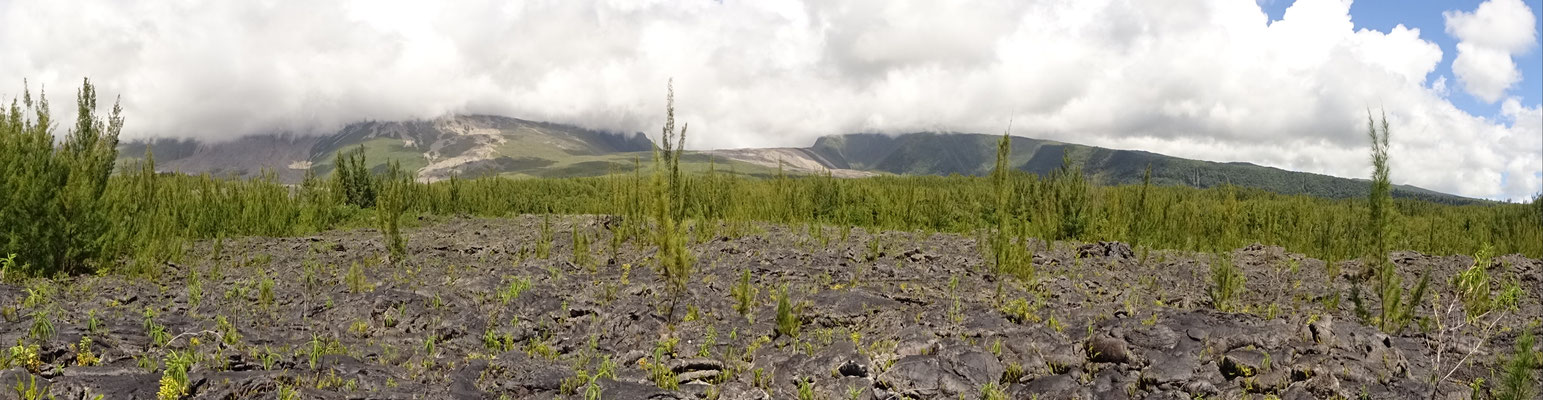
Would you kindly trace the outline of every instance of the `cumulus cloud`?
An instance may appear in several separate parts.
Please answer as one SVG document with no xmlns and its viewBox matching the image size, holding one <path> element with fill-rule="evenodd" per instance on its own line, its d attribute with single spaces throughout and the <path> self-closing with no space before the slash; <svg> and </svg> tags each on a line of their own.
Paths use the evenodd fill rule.
<svg viewBox="0 0 1543 400">
<path fill-rule="evenodd" d="M 1447 33 L 1458 39 L 1457 49 L 1458 53 L 1452 65 L 1453 72 L 1468 93 L 1488 103 L 1493 103 L 1503 98 L 1507 90 L 1521 80 L 1521 74 L 1512 57 L 1531 50 L 1537 42 L 1536 21 L 1531 9 L 1520 0 L 1489 0 L 1482 3 L 1474 12 L 1450 11 L 1443 13 Z"/>
<path fill-rule="evenodd" d="M 1011 118 L 1015 134 L 1218 161 L 1245 161 L 1285 168 L 1356 177 L 1367 176 L 1366 111 L 1386 110 L 1392 123 L 1394 181 L 1471 196 L 1519 198 L 1537 191 L 1537 147 L 1536 107 L 1511 106 L 1503 122 L 1469 115 L 1444 99 L 1447 82 L 1428 80 L 1444 54 L 1417 29 L 1354 30 L 1347 0 L 1298 0 L 1275 22 L 1253 2 L 1206 0 L 1173 3 L 1123 0 L 762 1 L 356 1 L 180 2 L 85 0 L 13 0 L 0 7 L 0 77 L 31 78 L 59 96 L 89 75 L 106 94 L 123 94 L 130 137 L 175 136 L 216 140 L 267 132 L 324 133 L 352 121 L 427 118 L 454 113 L 485 113 L 655 134 L 662 119 L 664 81 L 675 77 L 678 117 L 692 124 L 689 148 L 808 146 L 817 136 L 847 132 L 1000 131 Z M 1505 41 L 1475 33 L 1470 44 L 1511 49 Z"/>
</svg>

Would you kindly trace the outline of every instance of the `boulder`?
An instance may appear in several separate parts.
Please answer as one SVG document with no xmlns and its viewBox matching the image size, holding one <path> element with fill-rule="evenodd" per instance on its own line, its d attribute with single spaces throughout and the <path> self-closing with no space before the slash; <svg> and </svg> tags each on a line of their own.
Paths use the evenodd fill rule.
<svg viewBox="0 0 1543 400">
<path fill-rule="evenodd" d="M 1099 335 L 1088 340 L 1086 344 L 1086 351 L 1089 361 L 1103 363 L 1109 363 L 1124 364 L 1133 362 L 1133 357 L 1126 342 L 1123 340 L 1103 335 Z"/>
</svg>

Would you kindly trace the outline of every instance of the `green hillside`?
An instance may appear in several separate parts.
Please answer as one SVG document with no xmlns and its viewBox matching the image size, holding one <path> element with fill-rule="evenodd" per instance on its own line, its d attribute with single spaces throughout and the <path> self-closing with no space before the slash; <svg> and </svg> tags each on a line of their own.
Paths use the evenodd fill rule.
<svg viewBox="0 0 1543 400">
<path fill-rule="evenodd" d="M 319 175 L 331 174 L 338 152 L 364 149 L 368 168 L 380 172 L 392 161 L 430 181 L 456 176 L 468 178 L 491 176 L 514 178 L 559 178 L 598 176 L 632 171 L 636 166 L 650 166 L 654 144 L 639 132 L 630 134 L 591 130 L 573 126 L 494 116 L 471 115 L 412 121 L 364 122 L 351 124 L 330 135 L 317 137 L 253 136 L 213 144 L 184 139 L 124 142 L 119 148 L 119 166 L 141 159 L 148 149 L 156 156 L 158 170 L 236 178 L 252 178 L 269 172 L 281 182 L 298 183 L 308 168 Z M 748 176 L 773 176 L 776 168 L 711 157 L 704 154 L 686 154 L 681 165 L 684 171 L 705 171 L 710 168 Z"/>
<path fill-rule="evenodd" d="M 1140 183 L 1147 167 L 1151 167 L 1153 184 L 1206 188 L 1229 184 L 1287 194 L 1306 194 L 1330 198 L 1366 197 L 1369 185 L 1364 180 L 1285 170 L 1246 163 L 1221 163 L 1186 159 L 1143 151 L 1119 150 L 1019 137 L 1014 137 L 1011 156 L 1013 168 L 1037 174 L 1047 174 L 1063 166 L 1063 156 L 1102 184 L 1116 185 Z M 899 174 L 922 175 L 987 175 L 994 164 L 997 135 L 958 133 L 913 133 L 893 136 L 878 134 L 851 134 L 823 137 L 810 148 L 843 167 Z M 1395 187 L 1394 197 L 1419 199 L 1451 204 L 1467 204 L 1481 201 L 1405 185 Z"/>
<path fill-rule="evenodd" d="M 428 182 L 454 176 L 467 177 L 552 178 L 597 176 L 628 172 L 651 163 L 653 144 L 645 135 L 600 131 L 565 125 L 494 116 L 471 115 L 412 121 L 362 122 L 349 125 L 332 135 L 316 137 L 258 136 L 211 144 L 187 140 L 162 140 L 121 144 L 120 163 L 143 157 L 147 148 L 155 153 L 158 169 L 168 172 L 208 173 L 224 177 L 253 177 L 268 171 L 281 182 L 297 183 L 308 169 L 326 176 L 338 152 L 363 147 L 371 169 L 383 170 L 393 160 Z M 807 174 L 830 170 L 870 175 L 986 175 L 993 166 L 998 135 L 959 133 L 915 133 L 896 135 L 865 133 L 820 137 L 811 147 L 791 149 L 742 149 L 727 158 L 688 152 L 681 162 L 684 171 L 718 170 L 748 176 L 773 176 L 787 157 L 801 158 L 801 168 L 788 168 L 788 174 Z M 1329 198 L 1365 198 L 1369 185 L 1362 180 L 1291 171 L 1245 163 L 1220 163 L 1185 159 L 1142 151 L 1118 150 L 1014 136 L 1012 164 L 1016 169 L 1043 175 L 1062 167 L 1064 156 L 1100 183 L 1114 185 L 1139 183 L 1150 165 L 1154 184 L 1205 188 L 1229 184 L 1287 194 L 1306 194 Z M 1409 186 L 1397 186 L 1394 195 L 1457 205 L 1480 201 Z"/>
</svg>

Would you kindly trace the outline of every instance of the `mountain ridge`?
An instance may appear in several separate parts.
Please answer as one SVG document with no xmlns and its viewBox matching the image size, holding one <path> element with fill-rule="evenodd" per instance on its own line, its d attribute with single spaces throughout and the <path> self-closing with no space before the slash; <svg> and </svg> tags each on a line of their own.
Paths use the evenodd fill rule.
<svg viewBox="0 0 1543 400">
<path fill-rule="evenodd" d="M 347 125 L 334 134 L 321 136 L 255 135 L 212 144 L 189 140 L 133 141 L 120 145 L 120 165 L 141 157 L 147 149 L 153 151 L 159 171 L 247 178 L 269 174 L 281 182 L 296 183 L 312 168 L 319 176 L 330 172 L 336 153 L 362 147 L 374 169 L 394 160 L 426 182 L 456 177 L 582 177 L 629 171 L 651 160 L 654 144 L 643 134 L 594 130 L 568 125 L 489 115 L 458 115 L 425 120 L 399 121 L 364 121 Z M 773 176 L 780 170 L 793 174 L 826 174 L 847 178 L 881 175 L 987 175 L 993 167 L 1000 135 L 954 132 L 918 132 L 901 134 L 855 133 L 822 136 L 808 147 L 757 148 L 692 151 L 683 160 L 686 171 L 716 170 L 751 176 Z M 1180 158 L 1141 150 L 1122 150 L 1014 136 L 1010 164 L 1015 169 L 1044 176 L 1062 167 L 1064 159 L 1102 184 L 1140 184 L 1148 166 L 1152 168 L 1152 184 L 1207 188 L 1226 184 L 1286 194 L 1304 194 L 1332 198 L 1366 197 L 1368 184 L 1365 180 L 1294 171 L 1244 162 L 1213 162 Z M 1486 202 L 1407 185 L 1395 185 L 1394 196 L 1452 204 L 1469 204 Z"/>
</svg>

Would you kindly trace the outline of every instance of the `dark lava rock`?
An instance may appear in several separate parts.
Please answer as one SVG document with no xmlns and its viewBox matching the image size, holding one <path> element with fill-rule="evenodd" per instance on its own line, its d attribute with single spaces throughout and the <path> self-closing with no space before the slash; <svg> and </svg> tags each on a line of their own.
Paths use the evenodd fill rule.
<svg viewBox="0 0 1543 400">
<path fill-rule="evenodd" d="M 486 360 L 475 360 L 457 369 L 450 374 L 451 382 L 449 386 L 449 397 L 457 399 L 475 399 L 487 397 L 487 394 L 480 390 L 476 384 L 482 373 L 488 368 L 489 364 Z"/>
<path fill-rule="evenodd" d="M 943 394 L 942 386 L 951 383 L 955 386 L 964 386 L 944 371 L 937 357 L 929 355 L 912 355 L 900 359 L 886 371 L 878 377 L 879 384 L 905 396 L 929 398 L 948 397 Z M 948 378 L 951 382 L 942 382 Z"/>
<path fill-rule="evenodd" d="M 677 374 L 676 377 L 677 382 L 682 384 L 696 381 L 705 382 L 710 381 L 720 375 L 722 371 L 714 370 L 699 370 L 695 371 L 690 371 Z"/>
<path fill-rule="evenodd" d="M 1267 353 L 1258 350 L 1246 349 L 1237 349 L 1229 352 L 1224 356 L 1220 365 L 1221 372 L 1230 379 L 1237 377 L 1252 377 L 1262 372 L 1265 367 L 1264 363 L 1268 357 Z"/>
<path fill-rule="evenodd" d="M 278 390 L 280 383 L 279 378 L 286 375 L 283 371 L 229 371 L 210 374 L 207 378 L 210 383 L 209 388 L 196 394 L 196 398 L 221 399 L 230 399 L 246 397 L 256 393 L 269 393 Z M 87 395 L 87 399 L 92 397 Z"/>
<path fill-rule="evenodd" d="M 1197 363 L 1194 357 L 1189 355 L 1173 356 L 1159 353 L 1152 361 L 1151 365 L 1144 369 L 1141 374 L 1141 379 L 1150 386 L 1159 386 L 1167 384 L 1182 384 L 1194 378 L 1194 369 Z"/>
<path fill-rule="evenodd" d="M 1081 386 L 1077 380 L 1067 375 L 1053 375 L 1034 379 L 1024 386 L 1022 393 L 1016 396 L 1020 398 L 1049 398 L 1053 399 L 1068 398 L 1073 398 L 1076 393 L 1081 390 Z"/>
<path fill-rule="evenodd" d="M 196 384 L 189 399 L 273 398 L 280 387 L 298 387 L 304 399 L 577 398 L 581 393 L 560 393 L 565 380 L 610 360 L 612 374 L 594 381 L 607 399 L 695 399 L 761 400 L 799 397 L 797 382 L 810 382 L 816 399 L 978 398 L 982 386 L 995 382 L 1012 398 L 1066 399 L 1185 398 L 1423 398 L 1431 391 L 1432 338 L 1412 328 L 1394 336 L 1364 324 L 1348 310 L 1329 310 L 1319 305 L 1331 292 L 1349 293 L 1343 274 L 1365 270 L 1356 263 L 1340 263 L 1341 276 L 1323 276 L 1324 263 L 1278 247 L 1249 246 L 1232 259 L 1259 290 L 1243 291 L 1241 301 L 1255 305 L 1291 304 L 1273 317 L 1201 309 L 1207 296 L 1209 255 L 1169 250 L 1137 263 L 1124 243 L 1033 243 L 1035 266 L 1046 272 L 1032 285 L 1010 284 L 977 268 L 988 264 L 971 236 L 860 231 L 855 238 L 816 246 L 802 230 L 754 222 L 741 234 L 690 243 L 692 253 L 704 255 L 675 315 L 661 315 L 665 281 L 651 265 L 656 249 L 623 241 L 589 266 L 572 263 L 571 236 L 578 227 L 603 244 L 616 237 L 599 219 L 557 217 L 550 257 L 531 257 L 528 250 L 541 240 L 541 215 L 498 220 L 457 218 L 411 228 L 408 264 L 382 263 L 379 231 L 362 229 L 328 231 L 309 239 L 255 237 L 230 239 L 225 257 L 206 258 L 212 243 L 195 240 L 184 263 L 149 281 L 111 275 L 28 282 L 28 290 L 46 284 L 57 333 L 39 345 L 39 371 L 0 370 L 0 393 L 32 377 L 58 398 L 154 398 L 161 374 L 136 367 L 141 360 L 161 361 L 171 349 L 195 351 L 203 357 L 190 373 Z M 1469 394 L 1464 384 L 1496 371 L 1516 340 L 1514 332 L 1501 332 L 1438 390 L 1440 399 Z M 19 307 L 30 293 L 15 285 L 0 282 L 0 343 L 28 340 L 34 306 Z M 1407 283 L 1429 268 L 1438 272 L 1431 291 L 1448 291 L 1449 277 L 1473 263 L 1468 256 L 1434 257 L 1405 252 L 1393 254 Z M 228 318 L 241 338 L 231 345 L 208 335 L 182 336 L 171 346 L 152 345 L 142 312 L 148 306 L 171 335 L 218 330 L 216 316 Z M 772 291 L 785 285 L 797 296 L 803 336 L 777 337 Z M 1520 277 L 1524 285 L 1543 281 L 1543 261 L 1516 255 L 1497 257 L 1492 274 Z M 1012 322 L 999 309 L 1005 300 L 1028 299 L 1044 323 Z M 303 354 L 316 337 L 336 340 L 350 355 L 324 355 L 312 369 Z M 759 292 L 745 316 L 730 291 L 747 270 Z M 1527 292 L 1520 310 L 1496 326 L 1518 326 L 1541 311 L 1536 293 Z M 675 372 L 679 390 L 661 390 L 652 382 L 647 367 L 659 361 Z M 102 366 L 76 366 L 74 345 L 88 334 Z M 263 278 L 275 279 L 273 304 L 253 310 Z M 343 282 L 355 263 L 374 289 L 358 291 Z M 864 241 L 882 235 L 887 255 L 868 261 Z M 205 278 L 200 306 L 190 305 L 188 277 Z M 335 376 L 347 382 L 317 390 L 316 378 Z M 516 282 L 530 282 L 515 298 L 501 298 Z M 650 356 L 666 342 L 678 345 L 660 360 Z M 1302 273 L 1287 277 L 1282 267 L 1294 259 Z M 1454 340 L 1461 349 L 1479 339 L 1471 336 Z M 1015 371 L 1007 383 L 1004 364 Z M 432 339 L 433 355 L 421 349 Z"/>
<path fill-rule="evenodd" d="M 897 344 L 894 352 L 901 357 L 919 355 L 926 353 L 934 348 L 938 343 L 937 336 L 930 330 L 922 326 L 914 325 L 903 329 L 898 333 Z"/>
<path fill-rule="evenodd" d="M 90 399 L 100 395 L 105 399 L 156 399 L 161 373 L 147 373 L 143 369 L 128 367 L 99 366 L 69 368 L 70 373 L 53 381 L 49 392 L 57 398 L 73 399 L 78 398 Z"/>
<path fill-rule="evenodd" d="M 1318 318 L 1318 320 L 1306 326 L 1310 336 L 1316 344 L 1328 347 L 1333 347 L 1337 345 L 1337 339 L 1334 332 L 1333 315 L 1327 314 Z"/>
<path fill-rule="evenodd" d="M 1096 243 L 1092 243 L 1081 246 L 1077 249 L 1077 253 L 1080 258 L 1103 258 L 1126 259 L 1134 258 L 1134 253 L 1131 248 L 1127 244 L 1120 242 L 1109 242 L 1101 241 Z"/>
<path fill-rule="evenodd" d="M 1120 369 L 1114 368 L 1107 368 L 1098 372 L 1095 376 L 1092 383 L 1092 390 L 1097 398 L 1104 399 L 1126 399 L 1130 398 L 1130 390 L 1137 379 L 1134 375 L 1124 372 Z"/>
<path fill-rule="evenodd" d="M 1184 391 L 1198 398 L 1202 397 L 1207 398 L 1214 397 L 1220 394 L 1220 392 L 1216 386 L 1210 382 L 1202 380 L 1196 380 L 1185 384 L 1183 388 Z"/>
<path fill-rule="evenodd" d="M 692 358 L 688 359 L 678 359 L 670 360 L 667 364 L 672 371 L 679 373 L 694 371 L 718 371 L 724 369 L 724 364 L 720 361 L 704 358 Z"/>
<path fill-rule="evenodd" d="M 1244 378 L 1242 385 L 1245 390 L 1252 393 L 1281 393 L 1292 382 L 1290 373 L 1284 369 L 1278 368 L 1274 368 L 1265 371 L 1256 376 L 1248 378 Z"/>
<path fill-rule="evenodd" d="M 995 356 L 978 348 L 972 347 L 957 346 L 945 349 L 942 353 L 942 357 L 952 365 L 954 373 L 968 382 L 974 387 L 979 387 L 989 383 L 994 383 L 1000 380 L 1006 369 Z"/>
<path fill-rule="evenodd" d="M 1088 340 L 1086 344 L 1088 357 L 1090 361 L 1103 363 L 1116 363 L 1120 364 L 1131 363 L 1133 359 L 1127 343 L 1123 340 L 1101 335 Z"/>
<path fill-rule="evenodd" d="M 1005 369 L 995 356 L 972 347 L 960 346 L 948 346 L 933 355 L 917 355 L 904 357 L 878 377 L 878 384 L 898 394 L 919 398 L 950 397 L 971 393 L 987 383 L 995 383 L 1000 379 Z"/>
<path fill-rule="evenodd" d="M 864 378 L 868 377 L 869 372 L 868 365 L 854 361 L 849 361 L 842 364 L 838 369 L 838 373 L 843 376 Z"/>
<path fill-rule="evenodd" d="M 1135 346 L 1159 350 L 1168 350 L 1174 348 L 1180 338 L 1179 334 L 1172 329 L 1164 325 L 1153 325 L 1151 326 L 1143 326 L 1130 330 L 1125 336 L 1126 341 Z"/>
<path fill-rule="evenodd" d="M 738 382 L 730 382 L 718 386 L 720 400 L 763 400 L 770 399 L 770 395 L 760 389 L 744 383 Z"/>
<path fill-rule="evenodd" d="M 652 385 L 628 382 L 624 382 L 607 379 L 601 379 L 599 383 L 602 389 L 601 397 L 605 399 L 622 400 L 660 400 L 677 399 L 682 400 L 688 398 L 679 394 L 664 390 Z"/>
<path fill-rule="evenodd" d="M 574 375 L 572 368 L 552 361 L 533 359 L 521 351 L 510 351 L 499 355 L 488 367 L 488 372 L 494 374 L 493 386 L 499 392 L 512 392 L 518 395 L 525 395 L 558 389 L 564 380 Z"/>
<path fill-rule="evenodd" d="M 1066 344 L 1054 348 L 1044 354 L 1044 361 L 1053 374 L 1060 374 L 1069 372 L 1080 367 L 1085 362 L 1085 346 L 1079 346 L 1071 344 Z"/>
</svg>

